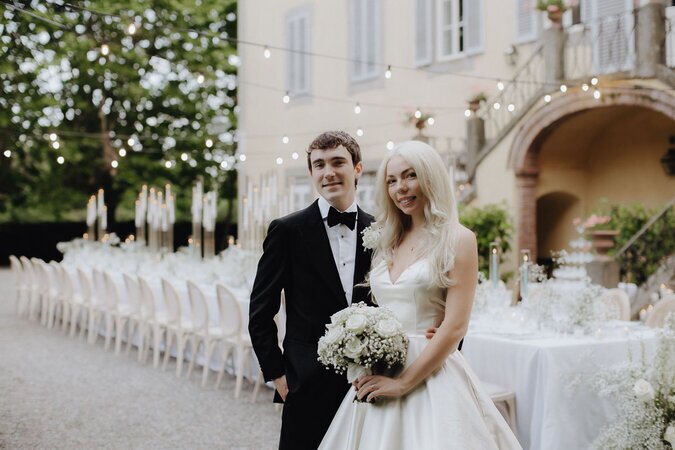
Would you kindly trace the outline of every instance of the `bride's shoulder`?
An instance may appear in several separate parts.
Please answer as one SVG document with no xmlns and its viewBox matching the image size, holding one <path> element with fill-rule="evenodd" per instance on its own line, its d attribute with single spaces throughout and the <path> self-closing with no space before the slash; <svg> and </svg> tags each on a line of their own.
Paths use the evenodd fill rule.
<svg viewBox="0 0 675 450">
<path fill-rule="evenodd" d="M 477 251 L 477 240 L 474 232 L 460 224 L 457 231 L 457 235 L 455 247 L 455 252 L 456 258 L 461 259 L 474 255 Z"/>
</svg>

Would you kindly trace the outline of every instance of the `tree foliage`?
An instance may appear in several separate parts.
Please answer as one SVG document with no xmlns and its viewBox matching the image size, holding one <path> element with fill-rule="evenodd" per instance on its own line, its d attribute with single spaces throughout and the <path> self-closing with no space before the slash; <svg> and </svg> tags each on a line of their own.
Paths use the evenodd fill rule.
<svg viewBox="0 0 675 450">
<path fill-rule="evenodd" d="M 236 180 L 235 153 L 236 46 L 227 39 L 236 38 L 236 2 L 232 0 L 165 0 L 91 1 L 34 0 L 0 5 L 0 153 L 11 151 L 11 156 L 0 156 L 0 221 L 64 220 L 74 215 L 83 218 L 87 197 L 103 186 L 112 224 L 117 204 L 123 217 L 133 213 L 133 199 L 143 183 L 162 188 L 167 182 L 175 185 L 179 219 L 188 217 L 190 188 L 196 177 L 203 176 L 207 187 L 218 187 L 230 206 L 234 206 Z M 234 211 L 228 207 L 229 219 Z"/>
</svg>

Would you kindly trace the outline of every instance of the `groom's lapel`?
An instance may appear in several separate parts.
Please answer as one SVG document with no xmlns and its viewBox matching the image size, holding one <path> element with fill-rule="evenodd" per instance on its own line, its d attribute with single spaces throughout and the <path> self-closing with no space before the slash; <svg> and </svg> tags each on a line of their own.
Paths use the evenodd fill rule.
<svg viewBox="0 0 675 450">
<path fill-rule="evenodd" d="M 357 231 L 357 239 L 355 260 L 354 281 L 354 285 L 362 282 L 370 267 L 371 260 L 370 251 L 365 249 L 363 245 L 362 231 L 370 225 L 370 220 L 366 214 L 359 208 L 358 210 Z"/>
<path fill-rule="evenodd" d="M 313 260 L 318 271 L 326 286 L 326 292 L 339 309 L 347 307 L 347 302 L 328 238 L 318 206 L 318 202 L 314 202 L 308 209 L 308 215 L 306 223 L 306 237 L 304 240 L 309 257 Z"/>
</svg>

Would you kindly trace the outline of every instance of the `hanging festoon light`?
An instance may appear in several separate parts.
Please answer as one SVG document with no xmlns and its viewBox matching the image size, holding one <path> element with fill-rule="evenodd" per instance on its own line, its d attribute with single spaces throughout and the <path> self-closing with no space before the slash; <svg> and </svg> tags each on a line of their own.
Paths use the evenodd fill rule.
<svg viewBox="0 0 675 450">
<path fill-rule="evenodd" d="M 281 157 L 277 157 L 276 160 L 276 164 L 278 165 L 282 165 L 283 163 L 283 158 Z"/>
<path fill-rule="evenodd" d="M 434 117 L 429 117 L 427 120 L 427 124 L 431 126 L 433 126 L 435 124 L 435 120 Z"/>
<path fill-rule="evenodd" d="M 56 133 L 50 133 L 49 138 L 52 142 L 57 141 L 58 137 Z"/>
<path fill-rule="evenodd" d="M 414 113 L 414 117 L 417 119 L 420 119 L 422 117 L 422 113 L 420 109 L 418 107 Z"/>
<path fill-rule="evenodd" d="M 594 89 L 593 94 L 594 99 L 599 100 L 601 97 L 601 93 L 599 89 Z"/>
<path fill-rule="evenodd" d="M 466 109 L 464 112 L 464 116 L 468 118 L 469 117 L 472 115 L 472 111 L 470 109 Z"/>
<path fill-rule="evenodd" d="M 384 75 L 386 79 L 391 79 L 392 75 L 391 65 L 388 65 Z"/>
<path fill-rule="evenodd" d="M 568 88 L 567 87 L 565 84 L 563 84 L 560 86 L 560 90 L 562 93 L 566 93 Z"/>
<path fill-rule="evenodd" d="M 587 92 L 589 89 L 589 85 L 587 83 L 583 83 L 581 87 L 582 91 Z"/>
<path fill-rule="evenodd" d="M 55 141 L 53 142 L 52 143 L 52 147 L 56 150 L 60 148 L 60 145 L 59 141 Z"/>
<path fill-rule="evenodd" d="M 189 157 L 187 153 L 182 153 L 181 156 L 181 160 L 185 162 L 186 161 L 190 158 Z"/>
<path fill-rule="evenodd" d="M 361 107 L 359 103 L 357 102 L 354 108 L 354 113 L 356 114 L 360 114 L 361 112 Z"/>
<path fill-rule="evenodd" d="M 111 163 L 111 167 L 115 169 L 118 168 L 118 164 L 119 165 L 117 160 L 113 160 Z"/>
<path fill-rule="evenodd" d="M 392 150 L 394 147 L 394 142 L 392 141 L 388 141 L 386 144 L 387 151 L 388 150 Z"/>
<path fill-rule="evenodd" d="M 512 103 L 511 103 L 507 106 L 507 110 L 510 112 L 514 112 L 515 110 L 515 105 Z"/>
<path fill-rule="evenodd" d="M 263 55 L 266 59 L 272 58 L 271 57 L 271 52 L 268 46 L 264 46 Z"/>
<path fill-rule="evenodd" d="M 289 142 L 289 137 L 285 135 L 285 136 L 282 137 L 282 143 L 284 144 L 288 144 Z"/>
<path fill-rule="evenodd" d="M 598 83 L 598 79 L 597 77 L 593 77 L 591 80 L 591 85 L 596 86 Z"/>
<path fill-rule="evenodd" d="M 130 23 L 127 28 L 127 34 L 132 35 L 133 35 L 136 33 L 137 29 L 137 27 L 135 23 Z"/>
<path fill-rule="evenodd" d="M 204 83 L 205 79 L 204 75 L 200 73 L 200 74 L 197 75 L 197 81 L 200 85 Z"/>
<path fill-rule="evenodd" d="M 3 153 L 6 158 L 10 158 L 12 154 L 11 150 L 5 150 Z"/>
<path fill-rule="evenodd" d="M 357 128 L 356 133 L 358 137 L 362 137 L 364 133 L 363 129 L 361 128 Z"/>
<path fill-rule="evenodd" d="M 297 152 L 293 152 L 291 156 L 293 160 L 297 160 L 299 158 L 299 154 Z"/>
<path fill-rule="evenodd" d="M 495 110 L 499 110 L 501 108 L 501 104 L 499 102 L 495 102 L 493 105 L 493 107 Z"/>
<path fill-rule="evenodd" d="M 282 96 L 282 101 L 284 104 L 288 104 L 290 102 L 290 98 L 289 91 L 286 91 L 283 97 Z"/>
<path fill-rule="evenodd" d="M 552 98 L 551 95 L 547 94 L 546 94 L 543 99 L 544 99 L 544 102 L 548 103 L 550 102 Z"/>
<path fill-rule="evenodd" d="M 497 83 L 497 88 L 499 91 L 503 91 L 505 87 L 504 83 L 500 80 L 498 80 Z"/>
<path fill-rule="evenodd" d="M 120 158 L 121 157 L 125 157 L 126 155 L 126 150 L 123 148 L 121 148 L 118 153 L 119 153 Z"/>
<path fill-rule="evenodd" d="M 100 50 L 102 55 L 105 56 L 109 55 L 110 51 L 109 45 L 106 43 L 105 43 L 101 45 L 101 49 Z"/>
<path fill-rule="evenodd" d="M 206 139 L 205 144 L 207 148 L 211 148 L 213 145 L 213 140 L 209 138 L 210 139 Z"/>
</svg>

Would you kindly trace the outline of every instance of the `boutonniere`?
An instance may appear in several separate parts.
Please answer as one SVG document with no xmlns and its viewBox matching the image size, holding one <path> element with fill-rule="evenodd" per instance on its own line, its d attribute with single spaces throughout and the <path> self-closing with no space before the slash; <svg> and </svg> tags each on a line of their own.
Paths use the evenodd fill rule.
<svg viewBox="0 0 675 450">
<path fill-rule="evenodd" d="M 362 231 L 362 243 L 364 248 L 367 249 L 374 250 L 378 245 L 381 235 L 381 228 L 374 222 Z"/>
</svg>

